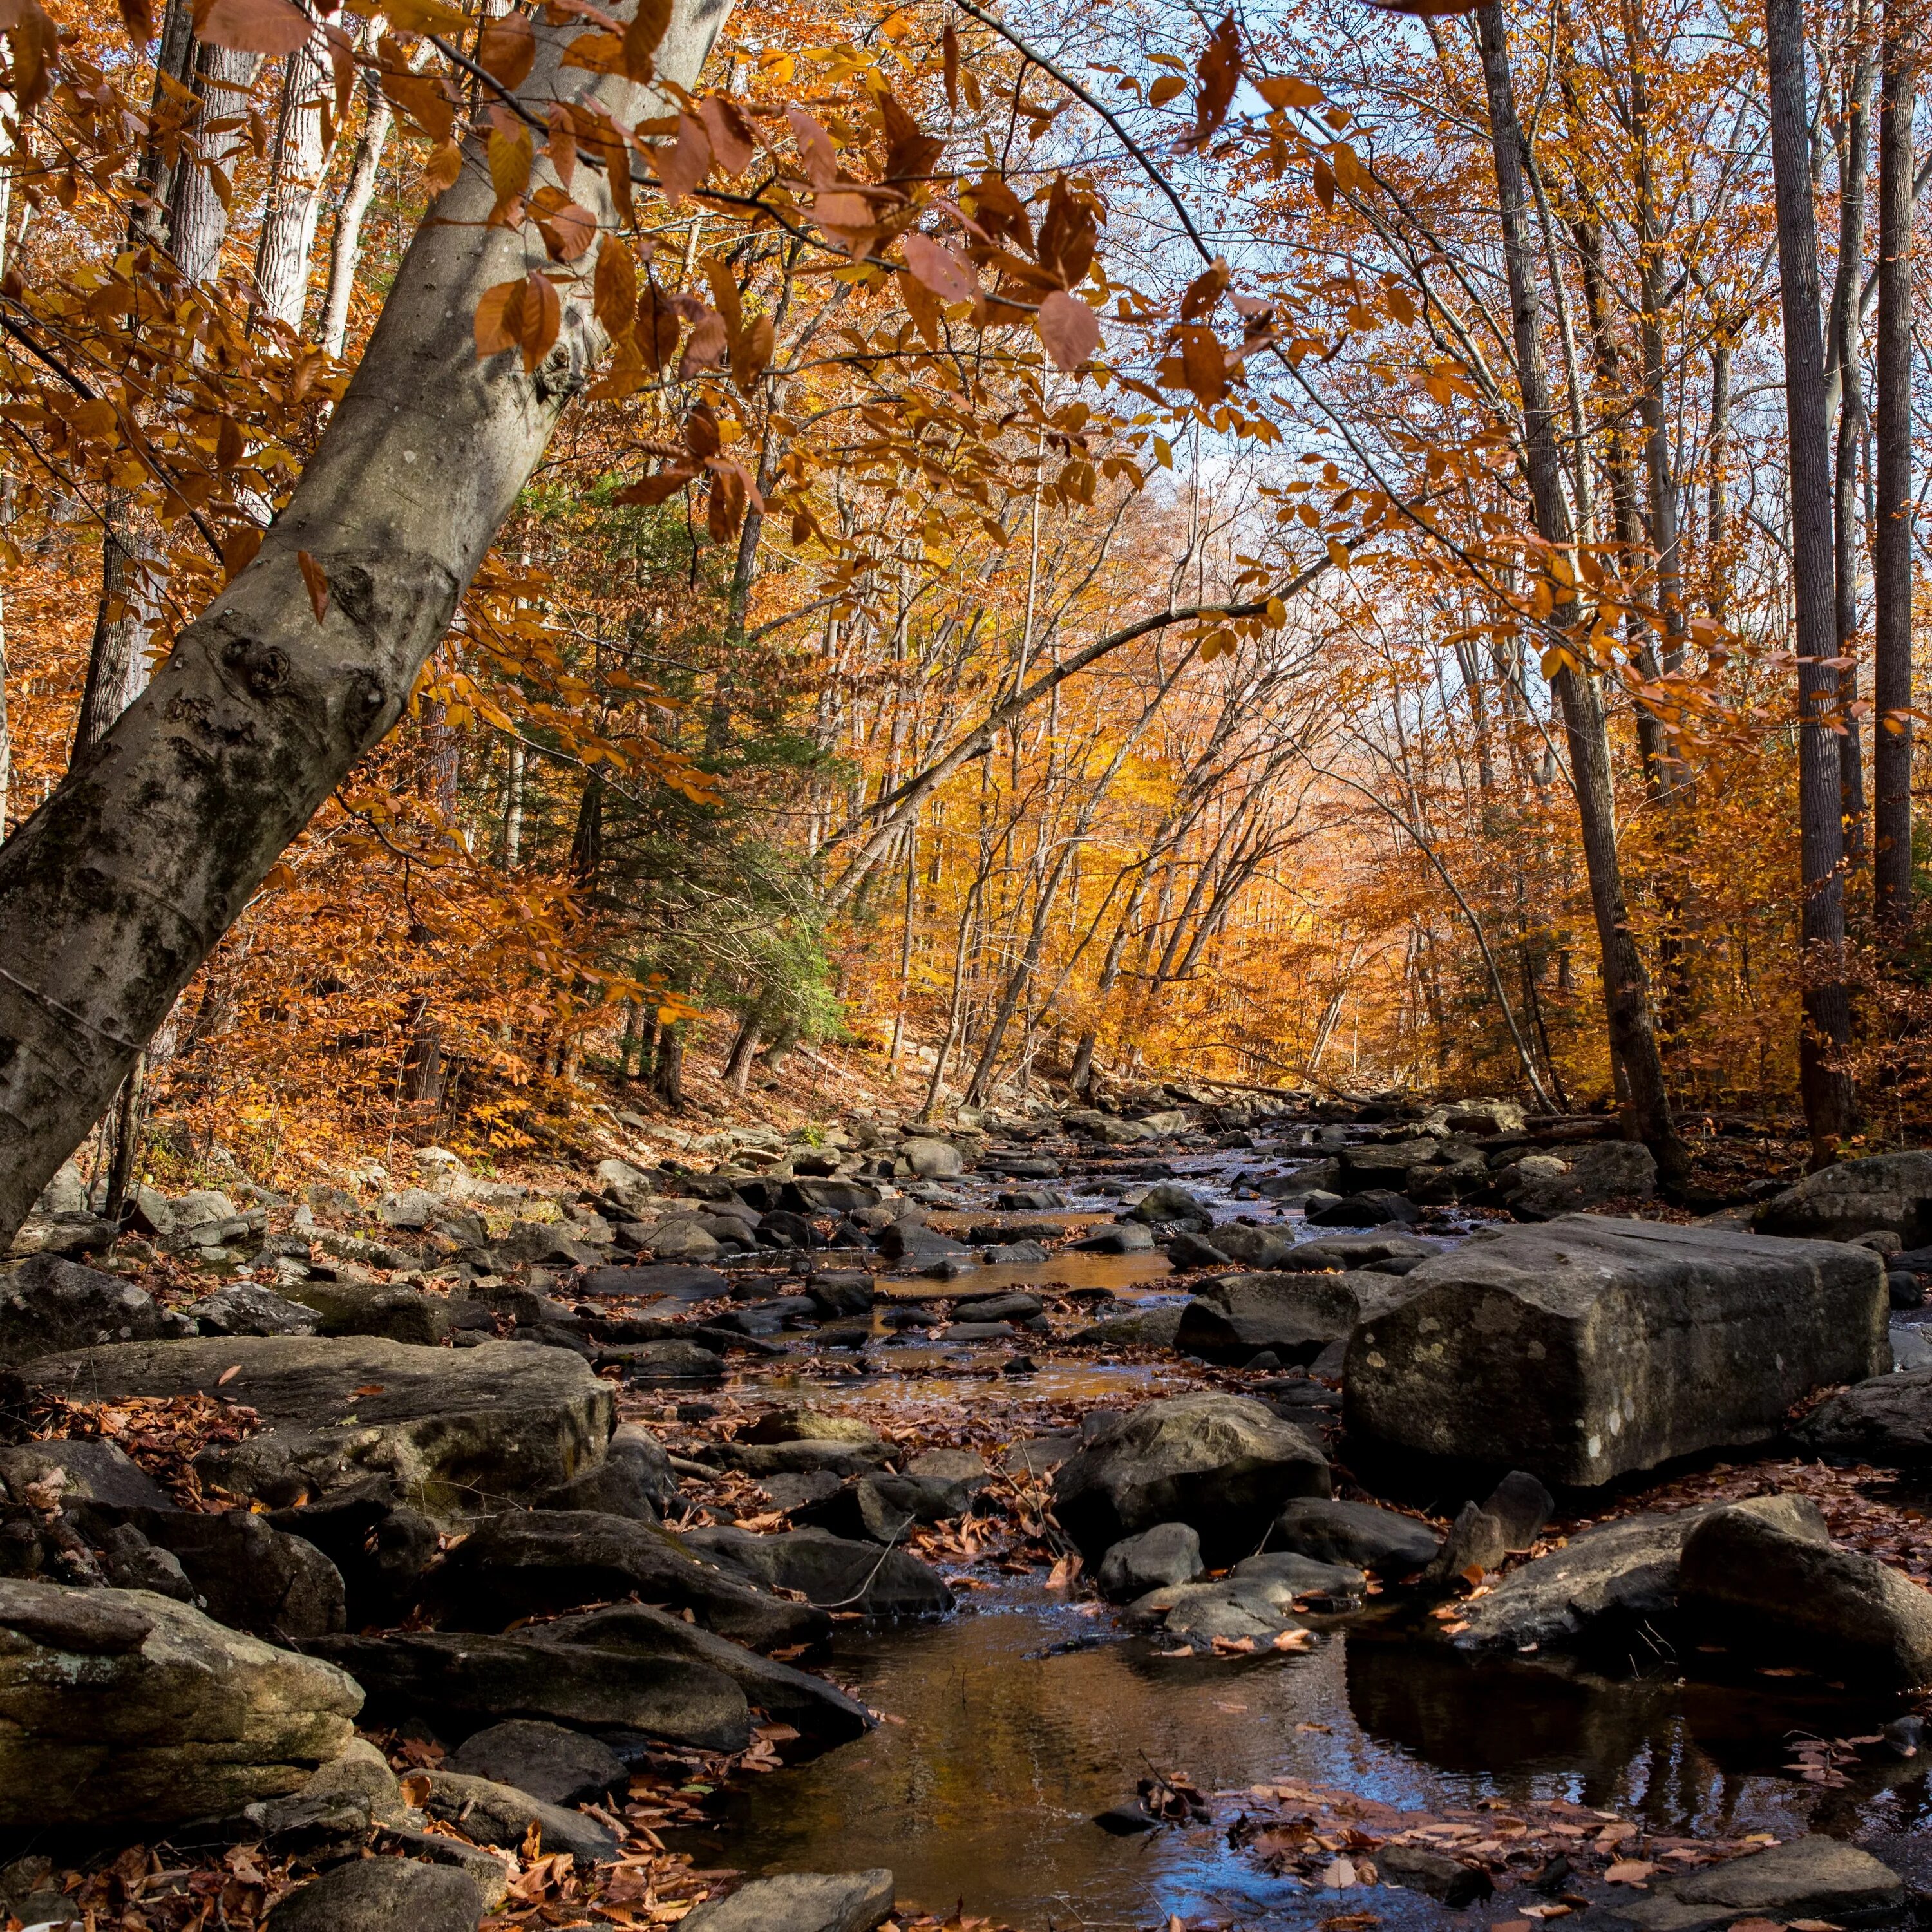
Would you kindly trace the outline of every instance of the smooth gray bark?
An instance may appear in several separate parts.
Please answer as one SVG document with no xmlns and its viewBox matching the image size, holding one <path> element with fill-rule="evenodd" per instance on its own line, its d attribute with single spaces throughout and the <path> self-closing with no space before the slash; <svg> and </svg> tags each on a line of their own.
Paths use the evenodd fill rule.
<svg viewBox="0 0 1932 1932">
<path fill-rule="evenodd" d="M 361 249 L 362 227 L 380 177 L 382 153 L 393 121 L 393 110 L 372 76 L 366 76 L 359 85 L 364 100 L 364 116 L 337 218 L 332 240 L 329 276 L 321 331 L 322 344 L 332 356 L 341 355 L 346 340 L 350 308 Z"/>
<path fill-rule="evenodd" d="M 299 332 L 306 308 L 310 260 L 317 226 L 322 181 L 326 161 L 322 140 L 322 104 L 334 87 L 323 36 L 319 32 L 287 59 L 272 154 L 270 187 L 259 236 L 255 264 L 256 309 Z"/>
<path fill-rule="evenodd" d="M 532 376 L 514 354 L 476 358 L 472 317 L 482 294 L 545 259 L 535 236 L 486 225 L 494 200 L 479 141 L 470 142 L 460 178 L 436 203 L 411 244 L 358 369 L 293 496 L 253 562 L 182 634 L 156 680 L 0 854 L 0 1241 L 9 1238 L 43 1186 L 106 1107 L 139 1052 L 284 849 L 354 763 L 396 722 L 417 671 L 445 633 L 456 603 L 603 346 L 586 302 L 567 302 L 560 340 Z M 680 0 L 657 58 L 659 73 L 690 86 L 729 12 L 729 0 Z M 572 26 L 538 27 L 539 58 L 520 94 L 541 118 L 553 100 L 592 92 L 581 70 L 559 70 Z M 626 127 L 658 106 L 649 91 L 607 78 L 594 89 Z M 580 163 L 572 190 L 608 230 L 616 220 L 602 175 Z M 305 550 L 326 572 L 331 593 L 324 619 L 316 620 L 298 560 Z"/>
<path fill-rule="evenodd" d="M 1912 701 L 1912 259 L 1914 196 L 1913 130 L 1917 69 L 1908 34 L 1888 17 L 1881 102 L 1878 311 L 1875 379 L 1876 500 L 1874 538 L 1875 648 L 1874 758 L 1875 897 L 1880 919 L 1901 925 L 1910 918 L 1912 898 L 1911 776 L 1913 746 L 1912 721 L 1902 714 Z"/>
<path fill-rule="evenodd" d="M 1827 661 L 1835 655 L 1835 566 L 1831 449 L 1820 310 L 1820 287 L 1812 190 L 1802 0 L 1766 0 L 1771 125 L 1787 403 L 1796 652 L 1798 662 L 1801 886 L 1805 974 L 1800 1043 L 1801 1082 L 1815 1162 L 1828 1162 L 1853 1124 L 1853 1087 L 1844 1062 L 1850 1039 L 1849 998 L 1844 977 L 1844 845 L 1839 752 L 1830 722 L 1838 704 L 1838 679 Z"/>
</svg>

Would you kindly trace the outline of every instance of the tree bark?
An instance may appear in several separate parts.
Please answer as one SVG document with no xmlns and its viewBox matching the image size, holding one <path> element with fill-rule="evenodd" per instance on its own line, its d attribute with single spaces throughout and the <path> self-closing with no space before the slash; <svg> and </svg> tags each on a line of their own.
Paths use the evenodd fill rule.
<svg viewBox="0 0 1932 1932">
<path fill-rule="evenodd" d="M 445 634 L 455 604 L 603 346 L 586 302 L 567 300 L 560 338 L 533 374 L 514 353 L 478 360 L 473 313 L 489 286 L 525 276 L 536 235 L 487 222 L 495 200 L 479 139 L 471 138 L 460 178 L 436 202 L 410 244 L 362 361 L 299 484 L 251 563 L 181 635 L 162 672 L 0 854 L 0 1239 L 9 1238 L 45 1183 L 106 1106 L 142 1045 L 286 846 L 350 769 L 397 721 L 418 670 Z M 628 128 L 645 111 L 663 112 L 662 94 L 559 65 L 581 23 L 537 26 L 539 56 L 520 97 L 541 120 L 554 101 L 598 99 Z M 667 80 L 690 86 L 729 11 L 728 0 L 677 0 L 656 64 Z M 571 189 L 608 231 L 616 223 L 602 174 L 580 162 Z M 327 578 L 329 601 L 318 622 L 298 562 L 305 551 Z"/>
<path fill-rule="evenodd" d="M 1910 920 L 1912 901 L 1911 776 L 1913 746 L 1912 721 L 1905 714 L 1912 697 L 1912 263 L 1916 58 L 1907 28 L 1894 17 L 1900 0 L 1890 0 L 1886 23 L 1881 101 L 1878 309 L 1875 382 L 1876 500 L 1874 535 L 1875 650 L 1874 757 L 1875 899 L 1880 920 L 1899 926 Z"/>
<path fill-rule="evenodd" d="M 1786 392 L 1797 658 L 1798 662 L 1801 882 L 1804 976 L 1800 1077 L 1814 1165 L 1828 1163 L 1853 1124 L 1853 1086 L 1844 1062 L 1851 1035 L 1846 979 L 1840 758 L 1831 722 L 1838 705 L 1838 679 L 1826 661 L 1835 654 L 1835 575 L 1829 433 L 1820 313 L 1820 280 L 1812 192 L 1802 0 L 1766 0 L 1771 128 Z"/>
<path fill-rule="evenodd" d="M 271 163 L 270 185 L 259 236 L 254 269 L 255 298 L 250 319 L 251 329 L 264 314 L 299 332 L 306 308 L 310 262 L 318 220 L 322 182 L 327 160 L 322 139 L 322 105 L 334 86 L 323 37 L 319 32 L 287 58 Z"/>
<path fill-rule="evenodd" d="M 85 686 L 70 756 L 70 768 L 83 759 L 148 684 L 148 665 L 145 647 L 154 615 L 143 592 L 142 574 L 147 553 L 133 530 L 133 514 L 127 497 L 117 495 L 110 498 L 104 524 L 102 585 Z"/>
<path fill-rule="evenodd" d="M 1611 1053 L 1626 1069 L 1630 1088 L 1626 1126 L 1649 1147 L 1666 1180 L 1682 1180 L 1688 1158 L 1674 1127 L 1658 1046 L 1646 971 L 1631 934 L 1617 849 L 1610 743 L 1600 698 L 1588 666 L 1580 662 L 1561 668 L 1552 682 L 1563 711 L 1588 881 L 1600 943 L 1602 977 Z M 1541 338 L 1541 304 L 1525 216 L 1524 136 L 1516 106 L 1504 18 L 1498 0 L 1492 0 L 1476 16 L 1490 123 L 1531 490 L 1538 534 L 1554 548 L 1571 543 Z M 1567 632 L 1578 615 L 1574 598 L 1555 606 L 1552 621 Z"/>
<path fill-rule="evenodd" d="M 364 118 L 338 210 L 332 241 L 329 274 L 321 330 L 322 344 L 332 356 L 340 356 L 344 348 L 355 277 L 360 256 L 362 227 L 379 179 L 383 150 L 392 124 L 394 112 L 373 74 L 365 74 L 359 85 L 364 100 Z"/>
<path fill-rule="evenodd" d="M 196 45 L 191 81 L 202 101 L 192 125 L 204 161 L 228 171 L 245 145 L 246 135 L 241 125 L 244 98 L 253 86 L 262 58 L 258 55 Z M 168 227 L 168 244 L 175 262 L 187 280 L 198 284 L 215 275 L 229 226 L 228 210 L 211 178 L 208 167 L 183 158 L 174 170 Z M 208 124 L 224 122 L 238 124 L 219 134 L 205 133 Z"/>
</svg>

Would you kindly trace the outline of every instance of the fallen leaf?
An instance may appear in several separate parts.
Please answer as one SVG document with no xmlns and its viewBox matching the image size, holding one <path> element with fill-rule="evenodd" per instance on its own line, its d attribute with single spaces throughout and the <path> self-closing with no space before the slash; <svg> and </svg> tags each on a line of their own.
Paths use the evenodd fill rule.
<svg viewBox="0 0 1932 1932">
<path fill-rule="evenodd" d="M 1323 1888 L 1340 1890 L 1352 1887 L 1357 1882 L 1356 1868 L 1352 1861 L 1346 1857 L 1336 1857 L 1318 1874 L 1318 1882 Z"/>
<path fill-rule="evenodd" d="M 217 1386 L 224 1385 L 240 1373 L 242 1364 L 236 1364 L 224 1371 L 217 1379 Z M 306 557 L 306 553 L 302 553 L 303 556 Z"/>
<path fill-rule="evenodd" d="M 1654 1862 L 1641 1860 L 1627 1860 L 1612 1863 L 1605 1873 L 1606 1882 L 1640 1886 L 1659 1868 Z"/>
<path fill-rule="evenodd" d="M 353 1396 L 358 1398 L 380 1395 L 384 1392 L 384 1384 L 367 1384 L 358 1388 L 352 1391 Z"/>
</svg>

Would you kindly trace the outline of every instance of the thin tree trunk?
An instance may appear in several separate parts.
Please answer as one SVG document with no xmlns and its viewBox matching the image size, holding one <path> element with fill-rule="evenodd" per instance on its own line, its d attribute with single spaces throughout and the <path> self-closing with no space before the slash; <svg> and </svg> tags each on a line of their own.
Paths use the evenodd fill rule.
<svg viewBox="0 0 1932 1932">
<path fill-rule="evenodd" d="M 509 744 L 503 826 L 504 869 L 514 870 L 520 861 L 524 808 L 525 750 L 520 739 L 512 738 Z"/>
<path fill-rule="evenodd" d="M 210 176 L 209 165 L 231 171 L 246 143 L 241 124 L 245 102 L 260 65 L 261 56 L 200 45 L 196 48 L 193 84 L 202 101 L 193 125 L 205 165 L 182 159 L 174 174 L 169 224 L 169 244 L 174 260 L 186 280 L 199 284 L 216 275 L 229 225 L 228 208 Z M 205 132 L 208 123 L 236 123 L 215 134 Z"/>
<path fill-rule="evenodd" d="M 110 498 L 104 524 L 102 585 L 83 693 L 70 755 L 70 767 L 78 765 L 148 684 L 149 668 L 145 646 L 154 617 L 144 583 L 148 548 L 134 532 L 134 514 L 128 497 L 117 494 Z"/>
<path fill-rule="evenodd" d="M 1911 776 L 1912 758 L 1912 269 L 1916 65 L 1908 28 L 1894 17 L 1902 0 L 1888 0 L 1881 106 L 1878 310 L 1876 376 L 1876 501 L 1874 530 L 1875 652 L 1874 754 L 1875 899 L 1880 918 L 1898 926 L 1910 920 L 1912 901 Z"/>
<path fill-rule="evenodd" d="M 652 1083 L 656 1097 L 666 1106 L 675 1111 L 682 1109 L 684 1100 L 682 1082 L 686 1036 L 685 1022 L 663 1025 L 659 1033 Z"/>
<path fill-rule="evenodd" d="M 1853 1125 L 1854 1092 L 1844 1061 L 1851 1036 L 1846 979 L 1840 758 L 1830 722 L 1836 710 L 1838 680 L 1826 661 L 1835 654 L 1834 541 L 1829 434 L 1820 314 L 1820 278 L 1813 205 L 1802 0 L 1766 0 L 1772 144 L 1776 201 L 1788 424 L 1796 650 L 1798 663 L 1802 930 L 1804 950 L 1800 1076 L 1815 1166 L 1828 1163 Z"/>
<path fill-rule="evenodd" d="M 332 242 L 328 281 L 321 329 L 322 344 L 332 356 L 340 356 L 344 348 L 356 274 L 360 257 L 362 228 L 379 180 L 383 151 L 393 122 L 393 110 L 373 74 L 365 74 L 358 86 L 364 103 L 364 117 L 338 212 Z"/>
<path fill-rule="evenodd" d="M 1666 1181 L 1681 1180 L 1688 1162 L 1672 1122 L 1651 1009 L 1646 974 L 1631 934 L 1616 844 L 1610 749 L 1600 698 L 1586 663 L 1562 668 L 1552 681 L 1564 714 L 1586 867 L 1601 952 L 1601 971 L 1611 1049 L 1628 1070 L 1630 1088 L 1628 1126 L 1649 1147 Z M 1570 544 L 1541 339 L 1541 305 L 1525 217 L 1524 138 L 1515 103 L 1503 14 L 1496 0 L 1476 14 L 1490 115 L 1532 494 L 1539 535 L 1555 547 Z M 1573 628 L 1577 613 L 1574 598 L 1555 606 L 1553 620 L 1565 631 Z"/>
<path fill-rule="evenodd" d="M 260 230 L 255 262 L 255 299 L 249 320 L 251 329 L 263 314 L 299 332 L 305 312 L 322 178 L 327 161 L 322 138 L 322 106 L 333 85 L 324 39 L 320 32 L 287 58 L 271 162 L 270 185 Z"/>
<path fill-rule="evenodd" d="M 585 303 L 568 298 L 558 341 L 533 374 L 512 353 L 478 361 L 472 318 L 490 286 L 526 275 L 533 233 L 488 221 L 495 201 L 479 139 L 471 139 L 458 182 L 434 204 L 398 272 L 368 349 L 296 489 L 252 562 L 180 635 L 161 674 L 0 854 L 0 1039 L 11 1043 L 0 1066 L 0 1240 L 9 1239 L 43 1186 L 108 1104 L 141 1048 L 283 851 L 361 755 L 382 738 L 400 714 L 418 671 L 446 633 L 456 603 L 545 448 L 566 404 L 586 385 L 603 342 Z M 541 122 L 557 102 L 602 102 L 628 128 L 667 95 L 560 64 L 581 24 L 538 22 L 537 61 L 519 97 Z M 690 87 L 730 8 L 709 0 L 676 0 L 656 64 L 664 80 Z M 570 190 L 610 236 L 620 226 L 602 173 L 580 163 Z M 298 561 L 304 552 L 331 592 L 319 622 Z"/>
<path fill-rule="evenodd" d="M 1858 44 L 1852 70 L 1846 85 L 1841 146 L 1838 258 L 1832 304 L 1827 370 L 1828 399 L 1835 388 L 1838 405 L 1834 508 L 1834 630 L 1838 657 L 1855 658 L 1858 636 L 1857 593 L 1859 561 L 1859 470 L 1866 430 L 1858 294 L 1863 278 L 1871 102 L 1876 69 L 1870 43 L 1870 0 L 1859 0 L 1851 30 Z M 1841 808 L 1850 867 L 1859 866 L 1864 857 L 1866 806 L 1860 724 L 1852 706 L 1858 692 L 1856 668 L 1840 670 Z"/>
</svg>

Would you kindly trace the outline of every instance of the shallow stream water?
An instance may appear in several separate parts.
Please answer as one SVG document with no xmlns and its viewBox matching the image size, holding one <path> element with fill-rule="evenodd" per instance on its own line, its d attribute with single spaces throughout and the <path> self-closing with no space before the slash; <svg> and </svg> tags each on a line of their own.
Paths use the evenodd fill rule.
<svg viewBox="0 0 1932 1932">
<path fill-rule="evenodd" d="M 667 1838 L 705 1864 L 760 1873 L 889 1866 L 904 1907 L 981 1916 L 1030 1932 L 1164 1926 L 1176 1914 L 1190 1927 L 1310 1928 L 1343 1914 L 1373 1913 L 1347 1926 L 1482 1928 L 1515 1912 L 1496 1904 L 1458 1915 L 1412 1891 L 1311 1892 L 1293 1879 L 1272 1878 L 1226 1839 L 1250 1786 L 1292 1778 L 1424 1811 L 1557 1798 L 1617 1811 L 1654 1832 L 1693 1836 L 1932 1829 L 1923 1761 L 1867 1764 L 1844 1790 L 1820 1791 L 1786 1771 L 1793 1738 L 1875 1732 L 1900 1706 L 1852 1700 L 1813 1679 L 1750 1676 L 1728 1687 L 1680 1678 L 1670 1659 L 1606 1676 L 1554 1661 L 1471 1663 L 1381 1617 L 1324 1629 L 1312 1653 L 1215 1660 L 1159 1657 L 1159 1640 L 1126 1636 L 1106 1606 L 1066 1601 L 1040 1582 L 982 1569 L 951 1617 L 894 1628 L 842 1629 L 825 1670 L 886 1716 L 862 1741 L 756 1780 L 725 1800 L 715 1824 Z M 908 1340 L 867 1352 L 867 1373 L 830 1373 L 816 1360 L 761 1385 L 862 1415 L 876 1405 L 958 1415 L 986 1390 L 962 1359 L 990 1370 L 1003 1353 Z M 974 1292 L 1052 1285 L 1100 1289 L 1140 1305 L 1178 1298 L 1163 1256 L 1061 1254 L 1046 1262 L 976 1270 L 964 1284 Z M 1190 1366 L 1171 1358 L 1158 1364 L 1051 1360 L 1004 1394 L 1102 1406 L 1199 1384 Z M 1091 1822 L 1154 1771 L 1184 1773 L 1211 1798 L 1210 1823 L 1116 1838 Z M 1239 1198 L 1232 1174 L 1295 1164 L 1244 1152 L 1174 1159 L 1176 1179 L 1206 1195 L 1217 1220 L 1244 1214 L 1301 1239 L 1322 1233 L 1269 1201 Z M 1076 1176 L 1057 1184 L 1085 1212 L 1114 1208 Z M 970 1179 L 957 1192 L 975 1215 L 989 1207 L 994 1186 Z"/>
</svg>

